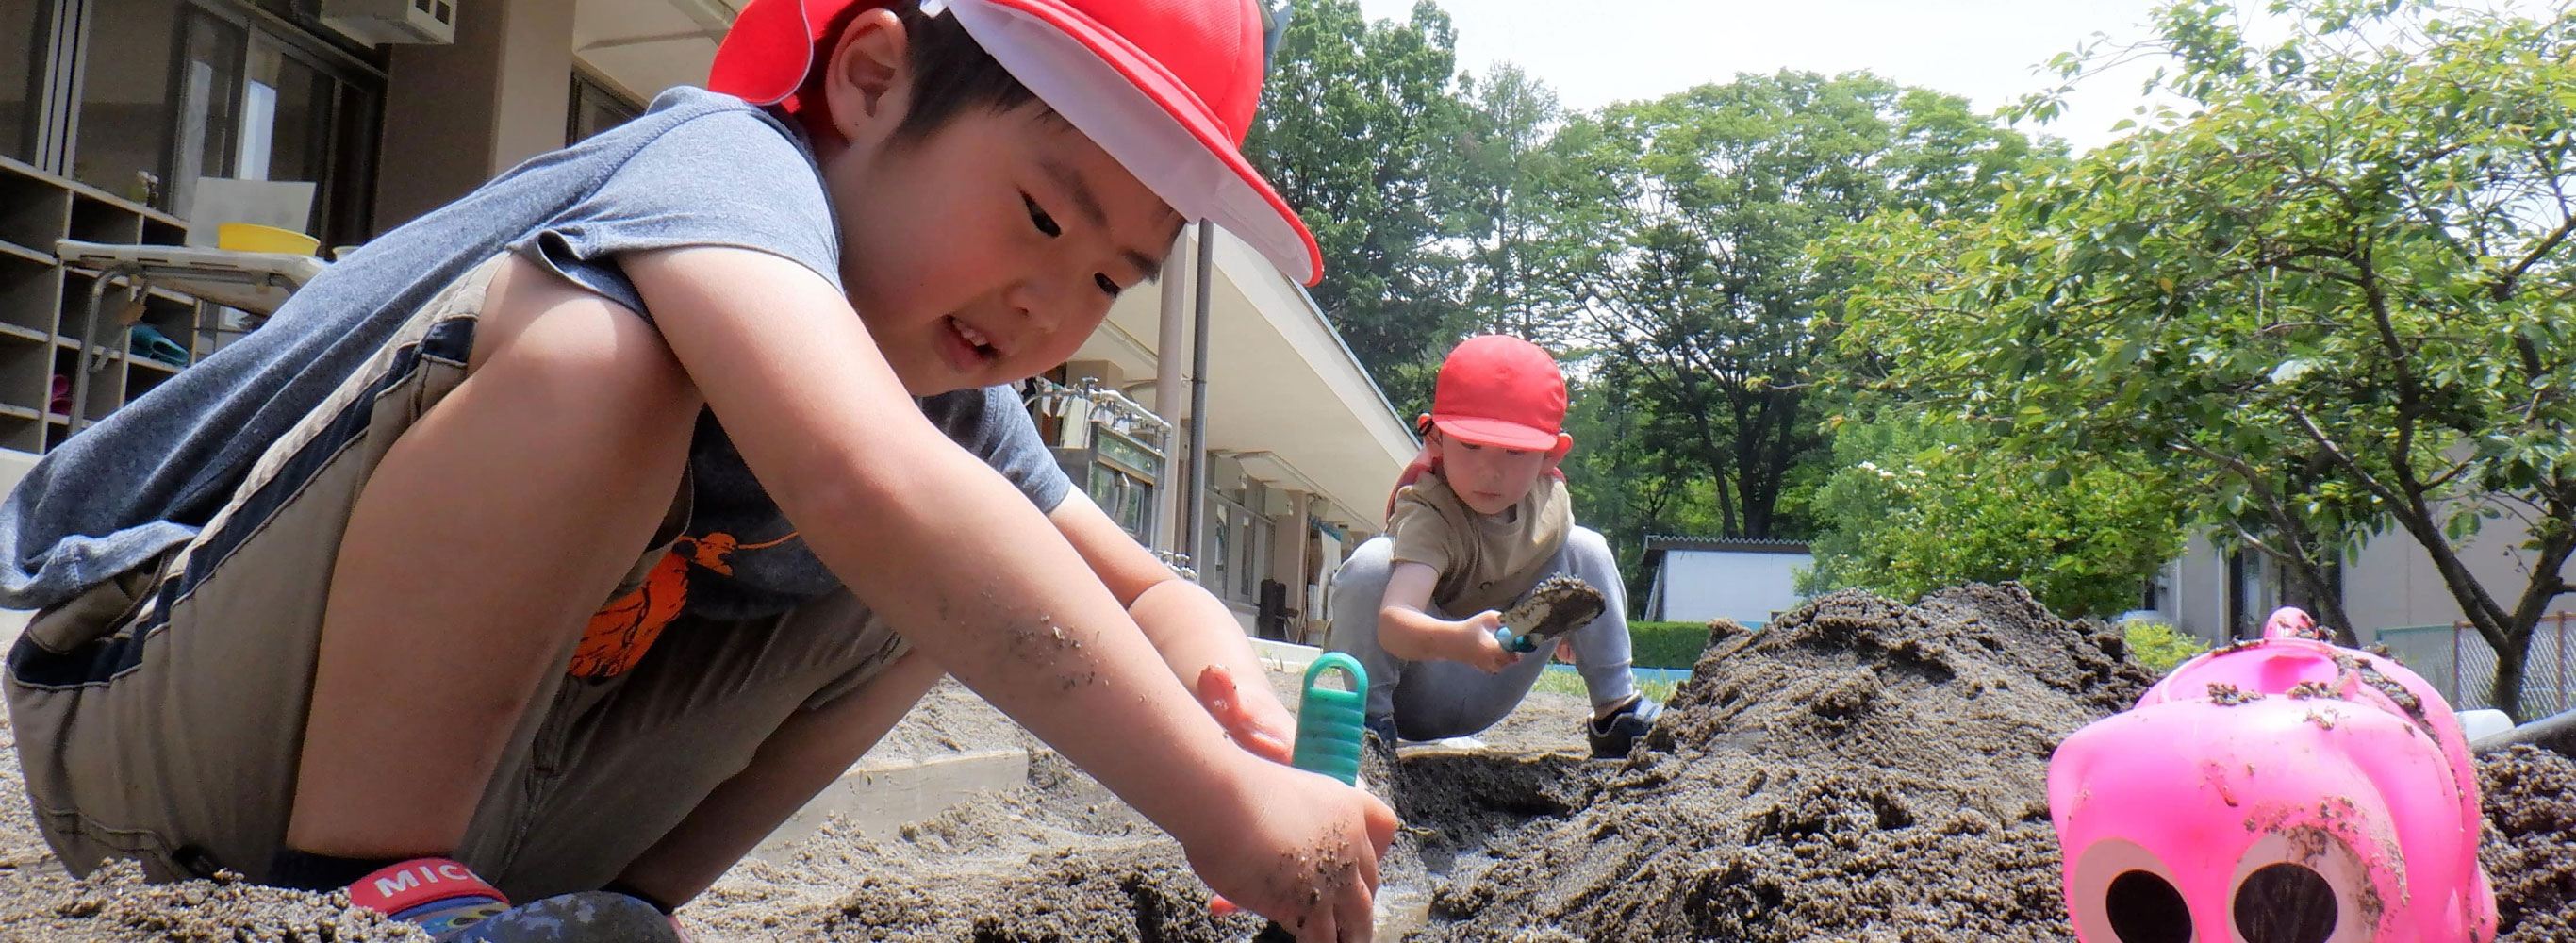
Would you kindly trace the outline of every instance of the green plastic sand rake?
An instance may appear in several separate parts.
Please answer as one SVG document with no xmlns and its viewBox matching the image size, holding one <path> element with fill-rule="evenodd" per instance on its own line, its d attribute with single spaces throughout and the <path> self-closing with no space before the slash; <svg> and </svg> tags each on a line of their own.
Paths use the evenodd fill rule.
<svg viewBox="0 0 2576 943">
<path fill-rule="evenodd" d="M 1356 785 L 1363 747 L 1367 678 L 1365 668 L 1347 653 L 1329 652 L 1321 654 L 1306 671 L 1291 762 L 1296 768 L 1332 776 L 1349 785 Z M 1327 670 L 1344 673 L 1351 689 L 1344 691 L 1318 686 L 1318 681 Z"/>
</svg>

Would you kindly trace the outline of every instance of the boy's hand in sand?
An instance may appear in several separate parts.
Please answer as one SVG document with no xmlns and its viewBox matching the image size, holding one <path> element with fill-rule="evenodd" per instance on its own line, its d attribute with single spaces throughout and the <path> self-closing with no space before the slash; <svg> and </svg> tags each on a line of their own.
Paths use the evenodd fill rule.
<svg viewBox="0 0 2576 943">
<path fill-rule="evenodd" d="M 1195 693 L 1202 706 L 1215 718 L 1234 742 L 1253 754 L 1280 764 L 1292 763 L 1293 754 L 1294 719 L 1266 685 L 1258 690 L 1240 689 L 1230 671 L 1222 665 L 1211 665 L 1203 670 L 1197 682 Z"/>
<path fill-rule="evenodd" d="M 1249 763 L 1235 793 L 1241 813 L 1228 817 L 1234 827 L 1182 842 L 1191 865 L 1208 887 L 1235 906 L 1278 922 L 1302 943 L 1360 943 L 1371 939 L 1374 894 L 1379 882 L 1379 860 L 1392 842 L 1398 820 L 1391 808 L 1368 793 L 1321 775 L 1274 763 Z"/>
<path fill-rule="evenodd" d="M 1450 660 L 1464 662 L 1490 674 L 1504 671 L 1518 661 L 1522 655 L 1505 649 L 1495 637 L 1495 632 L 1503 625 L 1499 611 L 1487 610 L 1474 616 L 1451 623 L 1451 643 Z"/>
</svg>

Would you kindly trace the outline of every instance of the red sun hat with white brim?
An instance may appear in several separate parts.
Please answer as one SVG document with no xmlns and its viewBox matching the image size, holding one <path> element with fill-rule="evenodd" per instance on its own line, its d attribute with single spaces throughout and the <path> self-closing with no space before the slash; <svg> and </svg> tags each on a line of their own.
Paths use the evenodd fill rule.
<svg viewBox="0 0 2576 943">
<path fill-rule="evenodd" d="M 1507 335 L 1485 335 L 1467 339 L 1451 351 L 1437 375 L 1431 421 L 1444 434 L 1476 444 L 1509 449 L 1552 452 L 1559 447 L 1568 395 L 1561 371 L 1551 354 L 1534 343 Z"/>
<path fill-rule="evenodd" d="M 953 15 L 976 42 L 1036 97 L 1090 139 L 1185 218 L 1210 220 L 1250 244 L 1287 274 L 1310 286 L 1322 277 L 1321 253 L 1300 218 L 1240 153 L 1258 102 L 1264 74 L 1262 17 L 1253 0 L 923 0 L 924 13 Z M 881 6 L 880 0 L 752 0 L 741 12 L 717 51 L 707 87 L 763 106 L 799 104 L 791 101 L 805 81 L 836 16 L 856 5 Z"/>
</svg>

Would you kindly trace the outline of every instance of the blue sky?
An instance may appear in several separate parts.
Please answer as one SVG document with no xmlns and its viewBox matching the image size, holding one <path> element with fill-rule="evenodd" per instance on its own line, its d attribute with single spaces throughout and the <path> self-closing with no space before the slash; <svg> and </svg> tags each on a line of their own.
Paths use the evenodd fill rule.
<svg viewBox="0 0 2576 943">
<path fill-rule="evenodd" d="M 2055 83 L 2054 77 L 2034 74 L 2033 67 L 2101 32 L 2123 41 L 2144 39 L 2151 0 L 1622 0 L 1442 0 L 1457 25 L 1460 68 L 1480 73 L 1505 60 L 1550 83 L 1569 107 L 1592 108 L 1614 101 L 1655 97 L 1744 72 L 1764 73 L 1789 68 L 1830 73 L 1866 69 L 1900 82 L 1959 94 L 1987 111 Z M 2069 115 L 2040 130 L 2067 139 L 2080 150 L 2111 139 L 2110 127 L 2143 102 L 2137 90 L 2153 69 L 2143 62 L 2087 84 L 2069 99 Z M 1408 14 L 1413 0 L 1360 0 L 1371 18 L 1400 18 Z"/>
</svg>

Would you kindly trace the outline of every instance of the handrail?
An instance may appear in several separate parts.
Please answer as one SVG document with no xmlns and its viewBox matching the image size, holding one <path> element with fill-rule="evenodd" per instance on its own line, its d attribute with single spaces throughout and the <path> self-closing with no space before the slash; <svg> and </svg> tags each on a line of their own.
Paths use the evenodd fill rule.
<svg viewBox="0 0 2576 943">
<path fill-rule="evenodd" d="M 1062 415 L 1061 405 L 1073 401 L 1085 402 L 1112 416 L 1111 429 L 1123 435 L 1133 435 L 1133 428 L 1140 426 L 1156 433 L 1156 447 L 1167 450 L 1174 430 L 1172 423 L 1120 392 L 1101 386 L 1097 378 L 1086 377 L 1077 385 L 1059 384 L 1041 377 L 1033 379 L 1034 391 L 1024 397 L 1024 404 L 1041 415 Z"/>
</svg>

